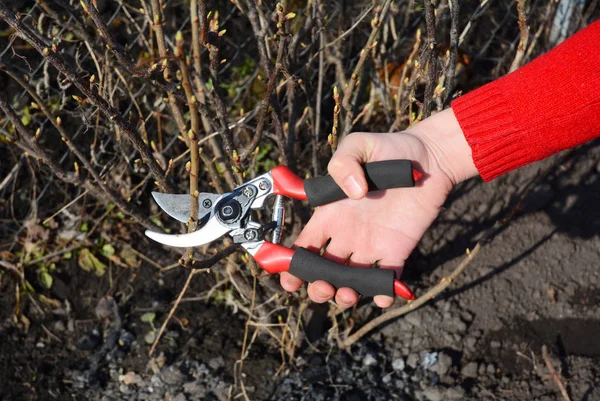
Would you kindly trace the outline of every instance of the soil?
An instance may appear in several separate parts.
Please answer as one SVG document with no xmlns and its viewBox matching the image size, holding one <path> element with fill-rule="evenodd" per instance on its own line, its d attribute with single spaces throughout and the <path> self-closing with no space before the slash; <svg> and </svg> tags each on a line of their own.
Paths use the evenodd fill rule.
<svg viewBox="0 0 600 401">
<path fill-rule="evenodd" d="M 455 188 L 444 210 L 408 262 L 403 276 L 419 295 L 451 272 L 484 231 L 516 205 L 522 187 L 546 167 L 553 166 L 550 174 L 538 182 L 514 221 L 485 245 L 468 269 L 453 282 L 448 291 L 418 310 L 378 328 L 345 352 L 327 338 L 327 325 L 312 321 L 307 327 L 322 327 L 311 346 L 304 345 L 278 375 L 282 355 L 264 335 L 257 338 L 243 364 L 243 378 L 247 398 L 253 400 L 526 400 L 546 401 L 563 399 L 556 383 L 549 375 L 540 350 L 547 345 L 553 366 L 561 375 L 572 400 L 600 400 L 600 311 L 597 304 L 600 300 L 600 142 L 596 141 L 577 149 L 561 162 L 560 155 L 514 172 L 486 184 L 474 179 Z M 178 270 L 160 275 L 145 262 L 139 269 L 120 273 L 118 290 L 107 296 L 108 279 L 97 279 L 73 266 L 49 295 L 61 301 L 61 307 L 42 314 L 30 300 L 22 299 L 23 312 L 30 322 L 11 322 L 15 296 L 5 279 L 0 294 L 0 400 L 225 400 L 233 398 L 235 361 L 241 356 L 245 316 L 221 304 L 198 302 L 184 303 L 176 316 L 188 318 L 171 324 L 154 358 L 147 358 L 149 346 L 144 339 L 152 327 L 139 319 L 145 312 L 154 311 L 160 323 L 186 277 Z M 365 301 L 353 316 L 356 328 L 382 312 Z M 159 250 L 148 250 L 155 261 L 170 257 Z M 191 294 L 201 290 L 201 281 L 192 285 Z"/>
</svg>

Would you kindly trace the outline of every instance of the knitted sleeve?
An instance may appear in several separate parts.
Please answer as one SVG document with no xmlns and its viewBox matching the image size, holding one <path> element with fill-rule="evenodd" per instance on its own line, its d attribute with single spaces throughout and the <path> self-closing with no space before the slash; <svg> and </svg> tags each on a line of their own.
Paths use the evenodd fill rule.
<svg viewBox="0 0 600 401">
<path fill-rule="evenodd" d="M 489 181 L 507 172 L 575 146 L 600 136 L 600 20 L 571 37 L 549 52 L 514 72 L 454 100 L 451 106 L 472 150 L 474 163 L 484 181 Z"/>
</svg>

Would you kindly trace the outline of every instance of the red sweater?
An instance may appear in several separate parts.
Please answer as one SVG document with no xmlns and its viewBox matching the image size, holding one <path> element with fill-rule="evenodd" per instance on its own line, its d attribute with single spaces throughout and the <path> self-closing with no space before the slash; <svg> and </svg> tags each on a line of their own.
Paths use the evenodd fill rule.
<svg viewBox="0 0 600 401">
<path fill-rule="evenodd" d="M 452 108 L 471 148 L 475 165 L 484 181 L 489 181 L 512 170 L 600 136 L 600 20 L 565 41 L 554 49 L 523 67 L 495 81 L 456 99 L 452 104 Z"/>
</svg>

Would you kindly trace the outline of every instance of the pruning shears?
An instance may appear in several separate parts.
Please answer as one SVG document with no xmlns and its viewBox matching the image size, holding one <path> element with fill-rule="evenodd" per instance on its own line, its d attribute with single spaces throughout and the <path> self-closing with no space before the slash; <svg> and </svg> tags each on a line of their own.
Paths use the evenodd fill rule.
<svg viewBox="0 0 600 401">
<path fill-rule="evenodd" d="M 191 233 L 171 235 L 146 230 L 146 235 L 157 242 L 174 247 L 195 247 L 209 243 L 225 235 L 229 235 L 235 243 L 241 245 L 266 272 L 273 274 L 288 271 L 295 276 L 309 282 L 325 280 L 337 288 L 350 287 L 363 296 L 387 295 L 391 297 L 395 294 L 409 300 L 414 299 L 414 294 L 405 284 L 395 278 L 395 272 L 389 269 L 353 267 L 335 263 L 303 248 L 292 249 L 279 245 L 284 221 L 283 197 L 308 201 L 311 206 L 316 207 L 346 198 L 345 194 L 329 175 L 302 180 L 285 166 L 278 166 L 226 194 L 200 193 L 197 198 L 199 211 L 197 218 L 199 229 Z M 363 167 L 370 191 L 414 186 L 423 175 L 413 168 L 410 160 L 389 160 L 364 164 Z M 166 194 L 153 192 L 153 197 L 161 208 L 170 216 L 182 222 L 187 222 L 190 218 L 191 203 L 189 194 Z M 266 209 L 266 201 L 273 197 L 272 221 L 262 225 L 252 219 L 252 210 Z M 265 238 L 270 235 L 270 242 Z"/>
</svg>

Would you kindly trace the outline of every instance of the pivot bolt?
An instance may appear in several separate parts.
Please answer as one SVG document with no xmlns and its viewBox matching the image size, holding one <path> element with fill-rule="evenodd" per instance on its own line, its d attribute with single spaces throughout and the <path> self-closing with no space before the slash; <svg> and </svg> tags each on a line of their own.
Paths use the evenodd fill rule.
<svg viewBox="0 0 600 401">
<path fill-rule="evenodd" d="M 242 210 L 241 206 L 237 201 L 232 199 L 223 205 L 219 207 L 218 214 L 221 220 L 227 223 L 233 222 L 239 218 L 242 214 Z"/>
</svg>

